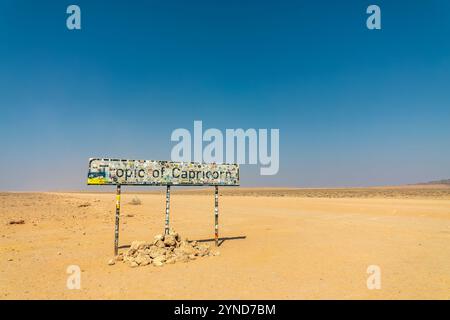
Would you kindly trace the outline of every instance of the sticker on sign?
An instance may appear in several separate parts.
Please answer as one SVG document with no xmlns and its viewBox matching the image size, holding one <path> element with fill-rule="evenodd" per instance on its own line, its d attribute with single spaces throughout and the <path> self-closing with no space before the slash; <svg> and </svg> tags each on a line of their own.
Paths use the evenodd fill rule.
<svg viewBox="0 0 450 320">
<path fill-rule="evenodd" d="M 88 185 L 144 185 L 163 186 L 168 185 L 191 186 L 239 186 L 239 164 L 233 164 L 200 163 L 145 160 L 106 159 L 99 158 L 92 158 L 89 160 Z"/>
</svg>

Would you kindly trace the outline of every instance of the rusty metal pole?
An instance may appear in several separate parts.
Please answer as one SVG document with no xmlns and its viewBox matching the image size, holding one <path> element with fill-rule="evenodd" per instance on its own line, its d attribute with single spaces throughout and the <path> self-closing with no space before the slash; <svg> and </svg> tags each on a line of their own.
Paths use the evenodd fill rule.
<svg viewBox="0 0 450 320">
<path fill-rule="evenodd" d="M 218 186 L 215 186 L 215 206 L 214 210 L 215 218 L 215 242 L 216 248 L 218 245 Z"/>
<path fill-rule="evenodd" d="M 169 220 L 170 202 L 170 185 L 167 185 L 166 194 L 166 208 L 165 225 L 165 235 L 169 234 Z"/>
<path fill-rule="evenodd" d="M 118 253 L 119 233 L 119 229 L 120 211 L 120 207 L 121 189 L 121 185 L 119 184 L 117 185 L 116 196 L 116 207 L 115 226 L 115 234 L 114 249 L 114 253 L 117 257 Z"/>
</svg>

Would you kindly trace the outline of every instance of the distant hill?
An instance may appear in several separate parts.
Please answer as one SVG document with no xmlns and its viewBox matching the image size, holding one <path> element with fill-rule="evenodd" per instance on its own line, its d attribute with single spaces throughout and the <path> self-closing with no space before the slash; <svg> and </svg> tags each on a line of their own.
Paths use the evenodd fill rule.
<svg viewBox="0 0 450 320">
<path fill-rule="evenodd" d="M 428 182 L 421 183 L 418 183 L 418 185 L 450 185 L 450 179 L 445 179 L 441 180 L 437 180 Z"/>
</svg>

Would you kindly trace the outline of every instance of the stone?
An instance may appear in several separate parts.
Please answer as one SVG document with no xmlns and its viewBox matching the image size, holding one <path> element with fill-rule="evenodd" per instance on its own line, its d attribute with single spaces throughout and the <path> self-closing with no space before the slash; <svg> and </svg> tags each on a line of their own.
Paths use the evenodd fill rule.
<svg viewBox="0 0 450 320">
<path fill-rule="evenodd" d="M 169 247 L 177 245 L 176 244 L 176 238 L 172 235 L 168 234 L 170 235 L 166 235 L 164 240 L 164 244 Z"/>
<path fill-rule="evenodd" d="M 187 262 L 189 261 L 189 257 L 186 255 L 180 255 L 176 257 L 176 261 L 179 262 Z"/>
<path fill-rule="evenodd" d="M 136 251 L 140 249 L 145 249 L 147 245 L 148 244 L 144 241 L 133 241 L 130 247 L 130 250 L 136 250 Z"/>
<path fill-rule="evenodd" d="M 150 243 L 143 241 L 133 241 L 128 251 L 117 256 L 113 261 L 114 263 L 117 261 L 125 261 L 130 267 L 145 266 L 151 264 L 159 267 L 165 264 L 172 264 L 178 262 L 188 262 L 196 259 L 199 257 L 219 255 L 219 252 L 211 252 L 209 244 L 201 243 L 197 241 L 181 240 L 181 236 L 173 230 L 171 229 L 168 235 L 159 234 L 154 237 L 154 242 Z"/>
<path fill-rule="evenodd" d="M 11 225 L 16 225 L 25 224 L 25 221 L 22 219 L 18 220 L 12 220 L 7 223 Z"/>
<path fill-rule="evenodd" d="M 166 251 L 165 257 L 167 261 L 167 259 L 177 256 L 171 251 Z"/>
<path fill-rule="evenodd" d="M 207 255 L 209 252 L 209 246 L 207 245 L 198 245 L 195 249 L 196 255 L 201 257 Z"/>
<path fill-rule="evenodd" d="M 145 266 L 150 264 L 151 262 L 151 260 L 145 260 L 139 265 L 141 266 Z"/>
<path fill-rule="evenodd" d="M 123 261 L 124 259 L 123 255 L 122 254 L 118 254 L 120 255 L 116 256 L 115 260 L 116 258 L 116 261 Z"/>
<path fill-rule="evenodd" d="M 164 262 L 166 261 L 166 257 L 162 255 L 160 256 L 159 256 L 153 259 L 153 262 L 157 261 Z"/>
<path fill-rule="evenodd" d="M 165 246 L 164 242 L 162 240 L 158 240 L 155 242 L 155 246 L 159 247 L 160 248 L 164 248 Z"/>
<path fill-rule="evenodd" d="M 141 265 L 143 262 L 148 260 L 148 259 L 141 255 L 137 256 L 134 260 L 137 264 Z"/>
<path fill-rule="evenodd" d="M 158 260 L 153 260 L 152 263 L 153 265 L 159 267 L 163 266 L 163 262 Z"/>
<path fill-rule="evenodd" d="M 155 258 L 159 256 L 164 256 L 166 254 L 166 250 L 164 248 L 154 247 L 153 247 L 149 255 L 151 258 Z"/>
<path fill-rule="evenodd" d="M 89 202 L 84 203 L 77 206 L 80 208 L 87 207 L 91 205 Z"/>
<path fill-rule="evenodd" d="M 111 265 L 115 265 L 115 260 L 114 259 L 110 259 L 108 262 L 108 265 L 113 266 Z"/>
<path fill-rule="evenodd" d="M 184 254 L 189 255 L 194 253 L 194 248 L 188 244 L 184 244 L 186 245 L 181 245 L 179 248 Z"/>
</svg>

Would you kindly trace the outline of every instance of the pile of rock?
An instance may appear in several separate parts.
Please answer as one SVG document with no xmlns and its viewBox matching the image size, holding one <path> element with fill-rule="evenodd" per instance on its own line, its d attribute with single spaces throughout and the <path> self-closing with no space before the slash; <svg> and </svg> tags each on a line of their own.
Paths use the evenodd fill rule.
<svg viewBox="0 0 450 320">
<path fill-rule="evenodd" d="M 161 266 L 165 264 L 172 264 L 178 262 L 187 262 L 201 257 L 217 255 L 220 253 L 216 252 L 212 252 L 208 244 L 200 243 L 196 241 L 190 241 L 187 239 L 182 240 L 179 234 L 173 231 L 172 231 L 167 235 L 157 235 L 152 243 L 144 241 L 134 241 L 127 252 L 119 254 L 116 258 L 109 261 L 109 265 L 113 265 L 117 261 L 122 261 L 132 267 L 144 266 L 148 265 Z"/>
</svg>

